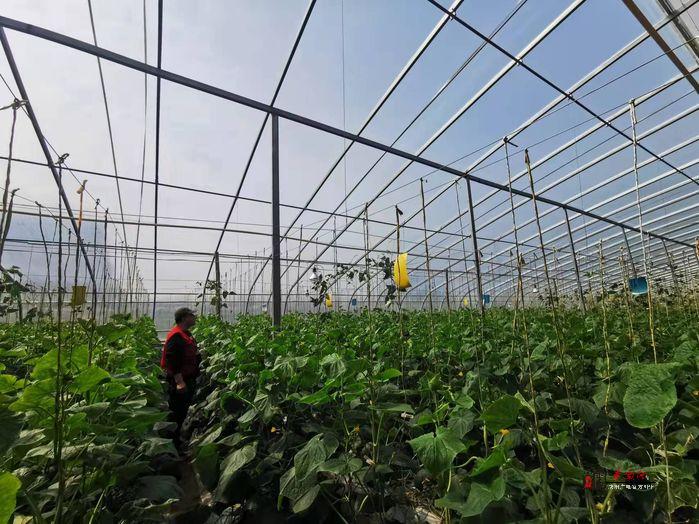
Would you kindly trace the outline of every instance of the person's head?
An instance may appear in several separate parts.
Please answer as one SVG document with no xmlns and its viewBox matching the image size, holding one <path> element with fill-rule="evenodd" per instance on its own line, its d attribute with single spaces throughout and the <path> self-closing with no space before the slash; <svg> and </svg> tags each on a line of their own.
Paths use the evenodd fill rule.
<svg viewBox="0 0 699 524">
<path fill-rule="evenodd" d="M 196 316 L 195 312 L 191 309 L 186 307 L 182 307 L 175 311 L 175 323 L 183 329 L 187 330 L 194 326 L 196 322 Z"/>
</svg>

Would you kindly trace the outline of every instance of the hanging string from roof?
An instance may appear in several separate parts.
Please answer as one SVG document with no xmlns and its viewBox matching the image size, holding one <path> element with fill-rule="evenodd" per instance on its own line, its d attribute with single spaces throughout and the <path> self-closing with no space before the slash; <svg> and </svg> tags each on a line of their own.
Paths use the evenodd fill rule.
<svg viewBox="0 0 699 524">
<path fill-rule="evenodd" d="M 343 130 L 347 131 L 346 114 L 346 87 L 345 64 L 345 34 L 344 11 L 345 5 L 343 0 L 340 7 L 341 11 L 341 59 L 342 81 L 342 108 Z M 348 192 L 347 179 L 347 155 L 343 155 L 344 188 L 345 218 L 346 226 L 348 221 L 348 207 L 347 196 Z M 345 151 L 347 149 L 346 138 L 343 138 L 343 147 Z"/>
<path fill-rule="evenodd" d="M 633 166 L 639 226 L 639 234 L 642 248 L 643 260 L 645 275 L 643 278 L 645 281 L 630 283 L 633 294 L 646 294 L 648 298 L 648 318 L 651 344 L 653 351 L 654 360 L 657 364 L 657 352 L 654 332 L 653 307 L 651 285 L 651 281 L 643 229 L 643 218 L 640 194 L 640 188 L 638 168 L 637 141 L 637 136 L 636 129 L 637 121 L 635 109 L 635 100 L 632 99 L 629 103 L 629 112 L 631 121 L 632 133 L 633 157 Z M 634 293 L 634 284 L 637 286 L 636 293 Z"/>
<path fill-rule="evenodd" d="M 2 215 L 0 219 L 0 233 L 3 235 L 0 243 L 0 263 L 1 263 L 5 240 L 6 236 L 9 231 L 9 224 L 11 220 L 11 212 L 12 202 L 17 189 L 11 191 L 10 206 L 8 210 L 8 196 L 10 193 L 9 188 L 11 180 L 11 170 L 13 151 L 14 139 L 16 126 L 17 114 L 18 109 L 26 103 L 15 98 L 11 104 L 2 108 L 2 110 L 12 108 L 12 119 L 9 143 L 7 165 L 5 183 L 2 201 Z"/>
</svg>

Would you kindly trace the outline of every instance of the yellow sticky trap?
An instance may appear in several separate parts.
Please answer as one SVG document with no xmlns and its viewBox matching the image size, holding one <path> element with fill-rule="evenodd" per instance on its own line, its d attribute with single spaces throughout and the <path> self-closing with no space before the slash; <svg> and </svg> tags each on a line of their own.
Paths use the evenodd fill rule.
<svg viewBox="0 0 699 524">
<path fill-rule="evenodd" d="M 329 294 L 329 293 L 325 295 L 325 306 L 328 308 L 332 308 L 333 306 L 333 304 L 331 294 Z"/>
<path fill-rule="evenodd" d="M 400 253 L 394 263 L 394 282 L 398 290 L 403 291 L 410 287 L 411 285 L 408 274 L 407 265 L 407 253 Z"/>
<path fill-rule="evenodd" d="M 72 307 L 76 307 L 82 305 L 86 303 L 86 286 L 75 286 L 72 288 L 71 305 Z"/>
<path fill-rule="evenodd" d="M 463 300 L 463 305 L 466 307 L 470 306 L 469 305 L 469 301 L 468 297 L 464 297 Z"/>
</svg>

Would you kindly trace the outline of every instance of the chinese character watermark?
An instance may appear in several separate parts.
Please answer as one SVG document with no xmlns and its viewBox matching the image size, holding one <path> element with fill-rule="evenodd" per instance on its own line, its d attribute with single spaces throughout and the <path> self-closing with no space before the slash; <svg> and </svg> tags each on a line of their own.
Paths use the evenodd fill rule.
<svg viewBox="0 0 699 524">
<path fill-rule="evenodd" d="M 648 491 L 654 489 L 658 483 L 651 480 L 645 472 L 641 471 L 630 471 L 622 472 L 617 469 L 613 474 L 610 479 L 605 471 L 595 471 L 585 475 L 583 485 L 585 490 L 593 491 L 622 490 Z"/>
</svg>

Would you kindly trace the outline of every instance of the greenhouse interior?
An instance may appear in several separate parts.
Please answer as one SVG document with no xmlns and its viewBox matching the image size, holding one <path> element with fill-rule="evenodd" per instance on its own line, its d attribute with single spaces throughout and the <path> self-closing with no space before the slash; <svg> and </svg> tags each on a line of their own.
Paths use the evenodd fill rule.
<svg viewBox="0 0 699 524">
<path fill-rule="evenodd" d="M 351 0 L 121 1 L 5 0 L 0 8 L 0 164 L 4 170 L 0 231 L 0 524 L 181 522 L 195 523 L 690 523 L 699 521 L 699 161 L 699 25 L 699 0 Z"/>
</svg>

